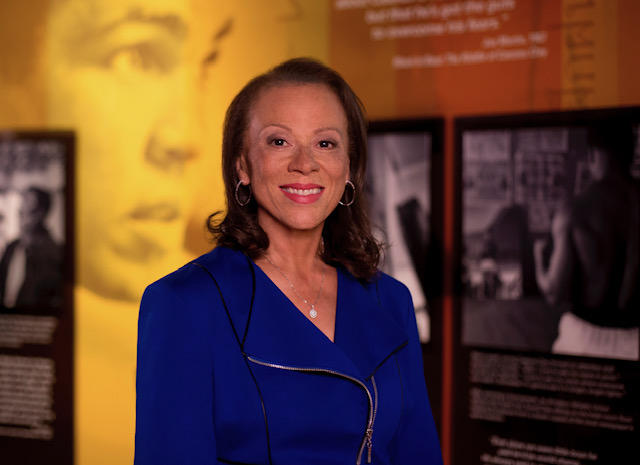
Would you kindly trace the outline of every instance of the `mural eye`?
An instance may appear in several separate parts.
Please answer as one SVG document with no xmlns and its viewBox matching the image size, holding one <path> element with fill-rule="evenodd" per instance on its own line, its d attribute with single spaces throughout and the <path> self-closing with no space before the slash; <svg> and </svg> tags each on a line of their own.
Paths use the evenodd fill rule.
<svg viewBox="0 0 640 465">
<path fill-rule="evenodd" d="M 162 73 L 168 71 L 171 66 L 171 60 L 169 56 L 169 52 L 164 51 L 150 44 L 143 43 L 124 46 L 117 49 L 108 55 L 104 61 L 104 66 L 114 72 L 123 75 L 132 75 L 146 73 Z"/>
</svg>

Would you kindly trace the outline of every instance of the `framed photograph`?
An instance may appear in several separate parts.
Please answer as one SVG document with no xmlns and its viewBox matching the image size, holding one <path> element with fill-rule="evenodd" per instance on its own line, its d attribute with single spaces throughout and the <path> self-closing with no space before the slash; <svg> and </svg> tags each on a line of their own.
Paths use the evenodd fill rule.
<svg viewBox="0 0 640 465">
<path fill-rule="evenodd" d="M 381 268 L 385 272 L 407 285 L 413 298 L 420 338 L 422 343 L 426 377 L 435 418 L 440 419 L 438 409 L 441 386 L 442 348 L 442 214 L 443 210 L 442 199 L 442 153 L 443 121 L 439 119 L 377 121 L 370 124 L 368 138 L 369 156 L 367 170 L 366 190 L 371 217 L 381 240 L 387 245 Z"/>
<path fill-rule="evenodd" d="M 606 217 L 581 206 L 588 198 L 611 198 L 611 205 L 600 205 L 601 211 L 611 211 L 618 202 L 633 202 L 635 186 L 640 178 L 640 158 L 636 136 L 640 114 L 636 108 L 625 109 L 458 119 L 456 123 L 456 140 L 459 165 L 459 272 L 456 276 L 462 304 L 462 344 L 472 346 L 550 352 L 557 337 L 559 318 L 568 311 L 578 311 L 577 305 L 593 308 L 605 305 L 605 292 L 616 292 L 614 283 L 605 284 L 606 276 L 599 276 L 593 259 L 583 258 L 591 252 L 586 245 L 573 258 L 584 262 L 581 273 L 594 275 L 582 278 L 601 287 L 601 296 L 578 296 L 567 281 L 563 297 L 560 281 L 543 283 L 552 256 L 559 262 L 558 247 L 554 257 L 553 228 L 558 227 L 563 214 L 567 221 L 575 221 L 574 231 L 584 236 Z M 609 160 L 598 162 L 593 159 L 594 129 L 606 134 L 626 129 L 635 139 L 628 148 L 614 147 Z M 622 224 L 622 219 L 635 218 L 637 207 L 626 203 L 626 212 L 619 211 L 622 232 L 604 232 L 591 240 L 622 242 L 634 248 L 631 224 Z M 637 359 L 637 350 L 630 355 L 613 350 L 611 357 Z M 615 272 L 623 273 L 627 248 L 614 251 L 620 255 L 621 269 Z M 564 347 L 564 353 L 582 355 L 579 348 Z M 579 271 L 574 270 L 574 283 Z"/>
<path fill-rule="evenodd" d="M 453 463 L 501 464 L 504 459 L 534 463 L 560 463 L 603 464 L 640 461 L 634 437 L 640 424 L 639 404 L 632 394 L 639 390 L 640 259 L 640 149 L 638 142 L 640 107 L 463 118 L 455 119 L 456 206 L 454 363 L 456 367 L 454 414 Z"/>
<path fill-rule="evenodd" d="M 4 458 L 16 463 L 46 463 L 54 457 L 61 463 L 73 463 L 73 292 L 74 274 L 73 169 L 75 138 L 72 132 L 0 131 L 0 381 L 0 446 Z"/>
</svg>

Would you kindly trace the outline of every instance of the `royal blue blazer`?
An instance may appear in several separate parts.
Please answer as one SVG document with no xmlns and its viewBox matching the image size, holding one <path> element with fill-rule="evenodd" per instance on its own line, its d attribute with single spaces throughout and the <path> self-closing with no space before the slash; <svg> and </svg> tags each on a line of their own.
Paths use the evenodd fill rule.
<svg viewBox="0 0 640 465">
<path fill-rule="evenodd" d="M 414 311 L 409 291 L 404 285 L 383 273 L 373 284 L 363 286 L 348 272 L 339 268 L 335 343 L 318 330 L 253 262 L 241 253 L 220 246 L 146 288 L 139 314 L 135 465 L 186 464 L 317 465 L 341 464 L 442 464 L 440 447 L 428 399 Z"/>
</svg>

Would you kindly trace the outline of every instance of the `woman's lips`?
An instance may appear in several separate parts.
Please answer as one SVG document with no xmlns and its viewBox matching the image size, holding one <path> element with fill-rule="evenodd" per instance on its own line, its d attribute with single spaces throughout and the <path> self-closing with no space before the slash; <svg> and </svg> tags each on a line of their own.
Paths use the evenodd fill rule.
<svg viewBox="0 0 640 465">
<path fill-rule="evenodd" d="M 324 190 L 322 186 L 311 184 L 290 184 L 281 186 L 280 187 L 287 198 L 297 203 L 312 203 L 320 198 Z"/>
</svg>

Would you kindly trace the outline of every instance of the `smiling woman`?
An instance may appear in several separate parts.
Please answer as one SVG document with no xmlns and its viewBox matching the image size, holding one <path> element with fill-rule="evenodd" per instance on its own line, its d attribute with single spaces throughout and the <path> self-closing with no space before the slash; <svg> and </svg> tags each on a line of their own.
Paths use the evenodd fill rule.
<svg viewBox="0 0 640 465">
<path fill-rule="evenodd" d="M 321 227 L 342 196 L 349 174 L 347 121 L 339 100 L 329 88 L 316 84 L 304 85 L 284 85 L 273 87 L 262 92 L 253 106 L 246 136 L 246 149 L 237 162 L 238 176 L 243 185 L 251 185 L 255 201 L 258 207 L 258 222 L 271 239 L 277 234 L 294 234 L 296 230 L 308 230 Z"/>
<path fill-rule="evenodd" d="M 363 189 L 366 165 L 366 124 L 364 108 L 356 95 L 338 74 L 322 66 L 316 67 L 312 61 L 296 60 L 254 79 L 240 92 L 228 109 L 223 142 L 223 174 L 227 195 L 227 213 L 223 220 L 219 220 L 220 212 L 210 216 L 209 229 L 220 245 L 244 250 L 252 258 L 259 258 L 269 245 L 270 239 L 260 224 L 258 203 L 255 199 L 245 207 L 238 206 L 233 195 L 237 183 L 254 182 L 250 178 L 251 154 L 267 148 L 267 153 L 291 154 L 295 155 L 286 169 L 290 177 L 301 170 L 303 175 L 295 182 L 308 183 L 309 173 L 303 174 L 311 169 L 316 177 L 320 161 L 324 164 L 340 159 L 345 159 L 348 172 L 342 175 L 339 183 L 334 180 L 329 193 L 322 196 L 336 203 L 326 213 L 322 234 L 324 262 L 342 264 L 359 279 L 368 279 L 375 273 L 381 251 L 379 244 L 372 234 Z M 342 195 L 354 203 L 348 208 L 334 209 Z M 252 157 L 265 166 L 273 157 L 261 159 L 255 153 Z M 307 132 L 306 136 L 291 133 L 295 130 Z M 333 166 L 331 170 L 322 170 L 324 176 L 333 172 Z M 245 170 L 245 178 L 241 179 L 240 168 Z M 286 174 L 282 168 L 281 177 Z M 286 159 L 281 155 L 278 160 Z"/>
<path fill-rule="evenodd" d="M 246 84 L 230 105 L 224 127 L 223 166 L 228 209 L 223 219 L 216 213 L 210 219 L 210 229 L 218 241 L 216 248 L 146 288 L 139 315 L 137 383 L 136 465 L 163 463 L 241 463 L 442 464 L 440 449 L 426 389 L 420 345 L 411 297 L 407 287 L 376 269 L 381 247 L 372 234 L 362 194 L 367 154 L 364 112 L 356 95 L 336 72 L 313 59 L 291 59 Z"/>
</svg>

